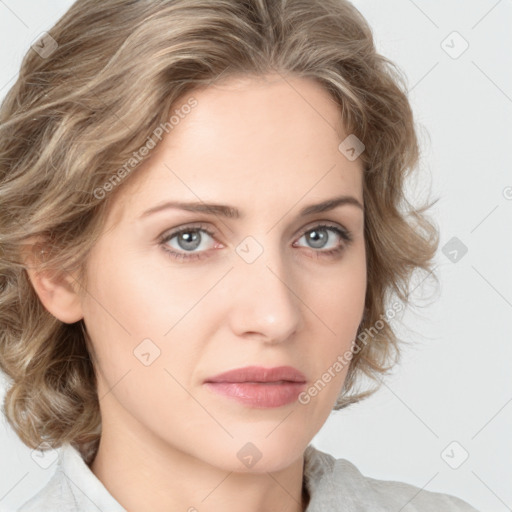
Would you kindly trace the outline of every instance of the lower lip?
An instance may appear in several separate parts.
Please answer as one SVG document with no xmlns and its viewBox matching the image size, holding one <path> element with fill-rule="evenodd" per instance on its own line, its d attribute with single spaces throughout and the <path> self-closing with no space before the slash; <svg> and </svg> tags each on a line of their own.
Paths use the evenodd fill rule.
<svg viewBox="0 0 512 512">
<path fill-rule="evenodd" d="M 217 393 L 228 397 L 250 407 L 259 408 L 272 408 L 286 405 L 295 402 L 301 392 L 305 387 L 307 383 L 295 383 L 291 382 L 277 383 L 252 383 L 246 382 L 240 383 L 222 382 L 216 383 L 212 382 L 208 382 L 204 384 L 210 389 Z"/>
</svg>

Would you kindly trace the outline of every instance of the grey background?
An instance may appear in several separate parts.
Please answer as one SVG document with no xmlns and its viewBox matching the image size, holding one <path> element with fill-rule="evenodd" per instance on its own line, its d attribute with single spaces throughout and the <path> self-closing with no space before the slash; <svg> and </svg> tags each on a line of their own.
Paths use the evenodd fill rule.
<svg viewBox="0 0 512 512">
<path fill-rule="evenodd" d="M 435 263 L 441 286 L 430 301 L 423 300 L 418 291 L 417 298 L 422 307 L 407 312 L 401 334 L 415 345 L 405 351 L 402 362 L 375 396 L 342 412 L 334 413 L 312 442 L 318 448 L 353 461 L 364 474 L 376 478 L 405 481 L 431 491 L 447 492 L 463 498 L 482 511 L 504 512 L 512 509 L 512 381 L 510 369 L 512 354 L 510 318 L 512 313 L 512 178 L 510 153 L 512 110 L 512 1 L 412 0 L 359 0 L 354 2 L 371 24 L 380 51 L 397 63 L 408 77 L 410 97 L 422 143 L 422 157 L 415 186 L 411 186 L 411 198 L 425 198 L 425 187 L 432 186 L 432 196 L 441 198 L 432 213 L 441 230 L 441 247 Z M 0 0 L 0 98 L 13 84 L 23 55 L 41 32 L 48 30 L 73 2 L 62 0 Z M 46 483 L 55 468 L 52 457 L 37 461 L 0 417 L 0 510 L 13 510 Z"/>
</svg>

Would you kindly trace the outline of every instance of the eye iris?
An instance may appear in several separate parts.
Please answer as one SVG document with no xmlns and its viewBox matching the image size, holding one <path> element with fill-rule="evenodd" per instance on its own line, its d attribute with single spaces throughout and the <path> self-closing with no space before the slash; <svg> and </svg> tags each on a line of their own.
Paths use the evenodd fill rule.
<svg viewBox="0 0 512 512">
<path fill-rule="evenodd" d="M 201 239 L 201 234 L 197 231 L 186 231 L 178 234 L 178 243 L 182 249 L 186 250 L 190 250 L 195 249 L 200 245 Z"/>
<path fill-rule="evenodd" d="M 324 246 L 326 241 L 327 241 L 328 236 L 325 229 L 321 228 L 322 229 L 315 229 L 309 232 L 309 238 L 311 243 L 314 248 L 320 248 Z"/>
</svg>

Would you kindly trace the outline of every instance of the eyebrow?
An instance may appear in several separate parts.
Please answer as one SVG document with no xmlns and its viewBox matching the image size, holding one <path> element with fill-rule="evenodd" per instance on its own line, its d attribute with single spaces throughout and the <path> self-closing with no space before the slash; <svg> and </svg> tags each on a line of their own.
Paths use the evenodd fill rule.
<svg viewBox="0 0 512 512">
<path fill-rule="evenodd" d="M 139 218 L 144 218 L 152 214 L 168 209 L 179 209 L 192 212 L 214 215 L 219 215 L 228 218 L 241 218 L 245 216 L 235 207 L 227 205 L 199 202 L 190 202 L 168 201 L 147 210 Z M 299 215 L 301 217 L 318 213 L 322 213 L 344 205 L 352 205 L 357 207 L 364 211 L 363 205 L 355 197 L 346 195 L 329 199 L 317 204 L 310 205 L 305 207 L 300 210 Z"/>
</svg>

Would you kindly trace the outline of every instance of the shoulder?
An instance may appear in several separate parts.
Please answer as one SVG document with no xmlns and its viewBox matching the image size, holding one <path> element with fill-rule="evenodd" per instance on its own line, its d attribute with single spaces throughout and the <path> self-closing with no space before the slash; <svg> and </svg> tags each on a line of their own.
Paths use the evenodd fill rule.
<svg viewBox="0 0 512 512">
<path fill-rule="evenodd" d="M 58 467 L 55 472 L 46 485 L 27 501 L 16 512 L 34 512 L 44 510 L 52 510 L 56 511 L 65 510 L 74 510 L 74 508 L 68 506 L 69 504 L 70 492 L 63 484 L 65 484 L 63 475 Z"/>
<path fill-rule="evenodd" d="M 338 459 L 309 445 L 306 450 L 304 474 L 310 495 L 310 503 L 306 512 L 317 512 L 328 507 L 342 511 L 356 510 L 373 512 L 395 510 L 404 512 L 479 512 L 463 500 L 451 495 L 430 491 L 402 482 L 370 478 L 362 474 L 353 463 L 345 459 Z"/>
<path fill-rule="evenodd" d="M 86 464 L 77 450 L 68 443 L 60 448 L 59 457 L 55 472 L 47 484 L 31 498 L 22 505 L 16 512 L 38 512 L 42 511 L 63 512 L 82 512 L 92 510 L 104 510 L 110 512 L 126 512 L 124 508 L 115 500 Z"/>
</svg>

